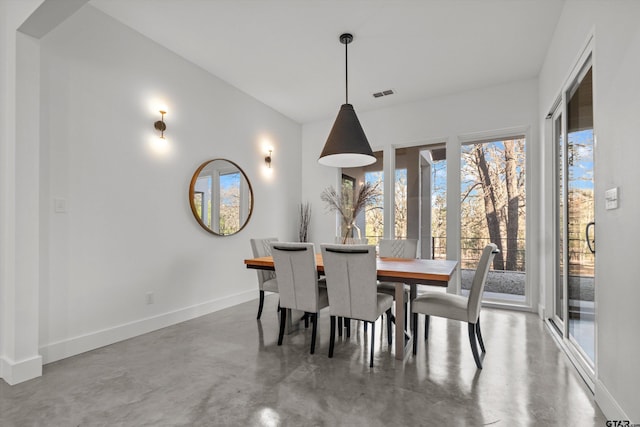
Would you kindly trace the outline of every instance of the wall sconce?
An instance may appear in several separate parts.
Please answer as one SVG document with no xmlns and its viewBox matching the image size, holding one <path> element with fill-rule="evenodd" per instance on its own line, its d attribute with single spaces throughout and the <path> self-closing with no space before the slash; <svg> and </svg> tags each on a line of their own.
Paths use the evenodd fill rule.
<svg viewBox="0 0 640 427">
<path fill-rule="evenodd" d="M 265 157 L 265 165 L 269 168 L 271 168 L 272 156 L 272 150 L 269 150 L 269 154 Z"/>
<path fill-rule="evenodd" d="M 161 120 L 154 123 L 154 128 L 159 131 L 161 132 L 160 140 L 161 139 L 165 140 L 164 136 L 164 132 L 166 129 L 166 125 L 164 121 L 164 116 L 167 112 L 163 110 L 158 110 L 161 114 Z"/>
</svg>

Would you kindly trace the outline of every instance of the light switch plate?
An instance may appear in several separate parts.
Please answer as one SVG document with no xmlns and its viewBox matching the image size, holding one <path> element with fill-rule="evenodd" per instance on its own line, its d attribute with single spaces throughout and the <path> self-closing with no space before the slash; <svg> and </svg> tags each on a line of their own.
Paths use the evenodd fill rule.
<svg viewBox="0 0 640 427">
<path fill-rule="evenodd" d="M 606 210 L 609 210 L 618 208 L 618 187 L 615 187 L 605 191 L 605 206 Z"/>
<path fill-rule="evenodd" d="M 67 200 L 65 199 L 59 198 L 55 198 L 54 201 L 54 211 L 57 213 L 66 213 L 67 211 Z"/>
</svg>

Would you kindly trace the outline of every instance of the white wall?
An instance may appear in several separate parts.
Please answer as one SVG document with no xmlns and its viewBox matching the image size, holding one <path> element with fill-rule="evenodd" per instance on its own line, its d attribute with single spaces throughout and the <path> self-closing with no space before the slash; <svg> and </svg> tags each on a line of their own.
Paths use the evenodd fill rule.
<svg viewBox="0 0 640 427">
<path fill-rule="evenodd" d="M 41 236 L 40 347 L 45 363 L 256 297 L 256 272 L 245 269 L 242 259 L 251 256 L 249 238 L 269 235 L 291 240 L 296 236 L 297 206 L 300 201 L 301 126 L 119 23 L 90 6 L 86 6 L 41 40 L 41 173 L 40 216 Z M 231 237 L 216 237 L 202 230 L 190 213 L 187 190 L 193 172 L 205 159 L 228 158 L 243 168 L 253 187 L 255 202 L 253 215 L 245 230 Z M 155 153 L 150 142 L 158 138 L 152 124 L 161 118 L 153 101 L 159 99 L 168 105 L 166 136 L 171 144 L 168 153 Z M 265 144 L 274 146 L 272 175 L 264 171 Z M 54 199 L 67 200 L 67 213 L 54 212 Z M 154 292 L 155 304 L 146 305 L 146 292 Z"/>
<path fill-rule="evenodd" d="M 629 419 L 636 423 L 640 423 L 640 406 L 638 398 L 640 339 L 640 322 L 638 274 L 634 267 L 638 258 L 640 195 L 638 188 L 640 173 L 638 162 L 640 147 L 637 122 L 640 115 L 640 26 L 640 3 L 632 0 L 607 2 L 567 0 L 540 75 L 540 117 L 545 117 L 566 81 L 590 33 L 594 34 L 594 112 L 596 140 L 595 157 L 597 254 L 596 259 L 596 400 L 609 419 Z M 604 190 L 619 186 L 619 209 L 608 211 L 604 209 Z M 551 140 L 544 143 L 544 159 L 550 159 Z M 548 161 L 545 165 L 545 175 L 550 173 L 552 165 Z M 550 246 L 550 236 L 545 234 L 545 246 Z M 548 181 L 545 194 L 551 195 Z M 545 206 L 550 203 L 549 196 L 545 196 Z"/>
<path fill-rule="evenodd" d="M 374 151 L 384 150 L 385 165 L 394 158 L 392 147 L 441 142 L 447 142 L 448 175 L 447 200 L 448 209 L 447 234 L 448 258 L 459 259 L 460 242 L 459 223 L 460 177 L 460 139 L 466 139 L 471 134 L 480 136 L 497 130 L 516 128 L 531 128 L 527 139 L 528 159 L 527 184 L 539 182 L 539 145 L 537 128 L 538 118 L 538 91 L 537 80 L 533 79 L 501 85 L 374 111 L 362 112 L 355 107 L 363 128 Z M 311 201 L 314 211 L 314 218 L 311 223 L 310 238 L 317 243 L 332 241 L 335 234 L 335 220 L 333 215 L 326 213 L 319 195 L 326 186 L 338 184 L 338 170 L 317 164 L 317 160 L 335 118 L 303 125 L 302 171 L 303 200 Z M 532 283 L 538 283 L 537 258 L 532 256 L 528 261 L 528 280 Z M 536 248 L 538 223 L 533 220 L 528 224 L 532 248 Z M 529 206 L 535 206 L 539 198 L 537 186 L 528 186 Z M 537 304 L 534 291 L 532 304 Z"/>
</svg>

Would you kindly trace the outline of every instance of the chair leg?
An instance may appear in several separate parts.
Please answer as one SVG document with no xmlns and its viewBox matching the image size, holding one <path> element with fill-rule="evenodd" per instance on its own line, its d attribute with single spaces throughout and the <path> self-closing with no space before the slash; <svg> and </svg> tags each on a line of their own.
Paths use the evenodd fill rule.
<svg viewBox="0 0 640 427">
<path fill-rule="evenodd" d="M 286 320 L 286 314 L 287 310 L 285 309 L 281 309 L 280 312 L 280 325 L 278 343 L 279 346 L 282 345 L 285 328 Z"/>
<path fill-rule="evenodd" d="M 318 317 L 319 313 L 312 313 L 308 316 L 311 318 L 312 328 L 312 334 L 311 347 L 310 354 L 314 354 L 315 350 L 316 338 L 317 329 Z"/>
<path fill-rule="evenodd" d="M 418 315 L 417 313 L 413 313 L 412 318 L 413 342 L 413 355 L 417 355 L 417 335 L 418 319 Z"/>
<path fill-rule="evenodd" d="M 364 332 L 366 333 L 368 329 L 368 322 L 364 321 Z"/>
<path fill-rule="evenodd" d="M 424 336 L 426 341 L 428 338 L 429 326 L 429 322 L 430 318 L 429 315 L 425 315 L 425 329 Z"/>
<path fill-rule="evenodd" d="M 406 303 L 404 303 L 404 321 L 405 329 L 407 328 L 408 322 L 408 304 Z"/>
<path fill-rule="evenodd" d="M 391 346 L 392 344 L 392 332 L 391 313 L 391 309 L 389 309 L 386 311 L 387 315 L 387 329 L 388 341 L 388 345 Z"/>
<path fill-rule="evenodd" d="M 304 321 L 305 325 L 305 329 L 308 329 L 309 325 L 309 317 L 310 313 L 305 312 L 302 318 Z"/>
<path fill-rule="evenodd" d="M 346 334 L 347 337 L 349 338 L 351 334 L 350 326 L 351 324 L 351 318 L 347 318 L 345 317 L 344 319 Z"/>
<path fill-rule="evenodd" d="M 370 324 L 372 325 L 371 332 L 370 352 L 370 367 L 373 367 L 374 348 L 375 332 L 375 321 Z"/>
<path fill-rule="evenodd" d="M 335 324 L 336 320 L 334 315 L 330 316 L 330 341 L 329 352 L 328 357 L 331 358 L 333 357 L 334 346 L 335 338 Z"/>
<path fill-rule="evenodd" d="M 258 321 L 261 317 L 262 312 L 264 304 L 264 291 L 260 290 L 259 295 L 259 304 L 257 317 Z"/>
<path fill-rule="evenodd" d="M 338 325 L 338 333 L 339 337 L 343 337 L 342 336 L 343 320 L 342 317 L 338 317 L 338 321 L 337 319 Z"/>
<path fill-rule="evenodd" d="M 468 323 L 468 329 L 469 337 L 471 348 L 476 365 L 478 369 L 482 369 L 482 365 L 478 352 L 476 342 L 475 328 L 475 324 L 471 323 Z"/>
<path fill-rule="evenodd" d="M 485 347 L 482 336 L 481 332 L 480 323 L 480 317 L 479 319 L 478 317 L 476 325 L 475 323 L 475 329 L 478 341 L 479 342 L 482 353 L 486 353 Z"/>
</svg>

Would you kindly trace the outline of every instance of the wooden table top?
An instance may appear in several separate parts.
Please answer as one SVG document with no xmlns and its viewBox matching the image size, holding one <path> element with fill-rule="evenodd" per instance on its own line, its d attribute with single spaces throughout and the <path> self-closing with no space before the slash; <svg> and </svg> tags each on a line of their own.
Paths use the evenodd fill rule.
<svg viewBox="0 0 640 427">
<path fill-rule="evenodd" d="M 414 259 L 377 257 L 377 276 L 379 280 L 388 281 L 398 281 L 406 283 L 427 284 L 434 285 L 447 286 L 458 265 L 458 261 L 448 260 Z M 262 257 L 243 260 L 247 268 L 255 269 L 274 270 L 274 264 L 272 256 Z M 319 273 L 324 273 L 324 266 L 321 254 L 317 253 L 316 257 L 317 269 Z"/>
</svg>

